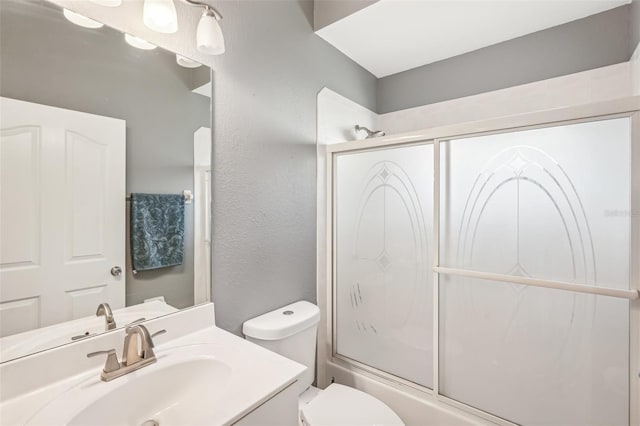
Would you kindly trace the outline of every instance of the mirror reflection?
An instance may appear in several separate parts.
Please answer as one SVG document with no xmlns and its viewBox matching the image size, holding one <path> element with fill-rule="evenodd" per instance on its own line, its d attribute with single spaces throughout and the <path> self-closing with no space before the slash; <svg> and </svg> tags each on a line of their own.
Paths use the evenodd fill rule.
<svg viewBox="0 0 640 426">
<path fill-rule="evenodd" d="M 1 129 L 0 224 L 0 358 L 1 362 L 209 301 L 210 277 L 210 168 L 211 146 L 210 119 L 211 69 L 164 50 L 43 1 L 0 1 L 0 125 Z"/>
</svg>

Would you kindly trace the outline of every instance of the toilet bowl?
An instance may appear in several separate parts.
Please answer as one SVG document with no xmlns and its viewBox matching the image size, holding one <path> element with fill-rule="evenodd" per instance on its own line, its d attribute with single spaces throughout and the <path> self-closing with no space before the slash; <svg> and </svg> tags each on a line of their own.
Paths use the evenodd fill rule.
<svg viewBox="0 0 640 426">
<path fill-rule="evenodd" d="M 348 386 L 334 383 L 322 390 L 310 386 L 314 380 L 317 326 L 321 315 L 317 306 L 305 301 L 300 301 L 246 321 L 243 325 L 243 332 L 246 339 L 306 366 L 308 370 L 300 376 L 298 383 L 299 405 L 300 410 L 299 417 L 301 425 L 308 426 L 373 426 L 405 426 L 397 414 L 381 401 L 366 393 Z"/>
<path fill-rule="evenodd" d="M 381 425 L 404 426 L 403 420 L 385 404 L 371 395 L 348 386 L 333 383 L 300 409 L 300 416 L 301 424 L 305 426 L 334 426 L 338 425 L 363 426 Z"/>
</svg>

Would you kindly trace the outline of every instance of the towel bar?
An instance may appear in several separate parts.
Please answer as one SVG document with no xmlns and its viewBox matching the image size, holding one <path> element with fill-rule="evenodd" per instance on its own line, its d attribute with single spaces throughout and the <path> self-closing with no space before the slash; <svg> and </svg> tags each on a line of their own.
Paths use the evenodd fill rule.
<svg viewBox="0 0 640 426">
<path fill-rule="evenodd" d="M 194 198 L 193 194 L 191 190 L 184 190 L 183 193 L 185 200 L 185 204 L 190 204 L 193 202 Z M 131 195 L 129 192 L 126 197 L 126 201 L 130 201 L 131 199 Z"/>
</svg>

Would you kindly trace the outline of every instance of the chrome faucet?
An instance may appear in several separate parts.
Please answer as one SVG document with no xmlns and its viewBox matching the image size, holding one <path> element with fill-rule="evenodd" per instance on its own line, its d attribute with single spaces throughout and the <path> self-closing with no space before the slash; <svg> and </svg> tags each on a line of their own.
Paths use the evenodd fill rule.
<svg viewBox="0 0 640 426">
<path fill-rule="evenodd" d="M 142 325 L 137 325 L 135 326 L 128 327 L 127 326 L 122 359 L 122 363 L 126 366 L 132 365 L 147 361 L 154 362 L 156 358 L 153 349 L 154 345 L 150 334 L 147 328 Z"/>
<path fill-rule="evenodd" d="M 150 334 L 147 328 L 143 324 L 127 327 L 125 331 L 126 333 L 123 352 L 122 361 L 118 361 L 115 349 L 93 352 L 86 355 L 90 357 L 106 354 L 107 358 L 101 375 L 101 379 L 106 382 L 127 374 L 131 372 L 153 363 L 157 360 L 153 350 L 154 346 L 152 338 L 158 335 L 166 332 L 166 330 L 161 330 L 155 333 Z"/>
<path fill-rule="evenodd" d="M 101 303 L 98 307 L 96 312 L 96 316 L 105 316 L 105 331 L 111 330 L 116 328 L 117 326 L 114 318 L 113 313 L 108 303 Z"/>
</svg>

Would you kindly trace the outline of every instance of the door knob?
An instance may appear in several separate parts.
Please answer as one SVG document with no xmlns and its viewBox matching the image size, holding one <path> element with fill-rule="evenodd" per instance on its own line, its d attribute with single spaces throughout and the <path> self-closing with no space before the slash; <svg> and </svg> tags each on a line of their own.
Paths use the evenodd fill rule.
<svg viewBox="0 0 640 426">
<path fill-rule="evenodd" d="M 122 273 L 122 271 L 121 267 L 117 266 L 113 266 L 110 271 L 111 275 L 115 277 L 119 277 Z"/>
</svg>

